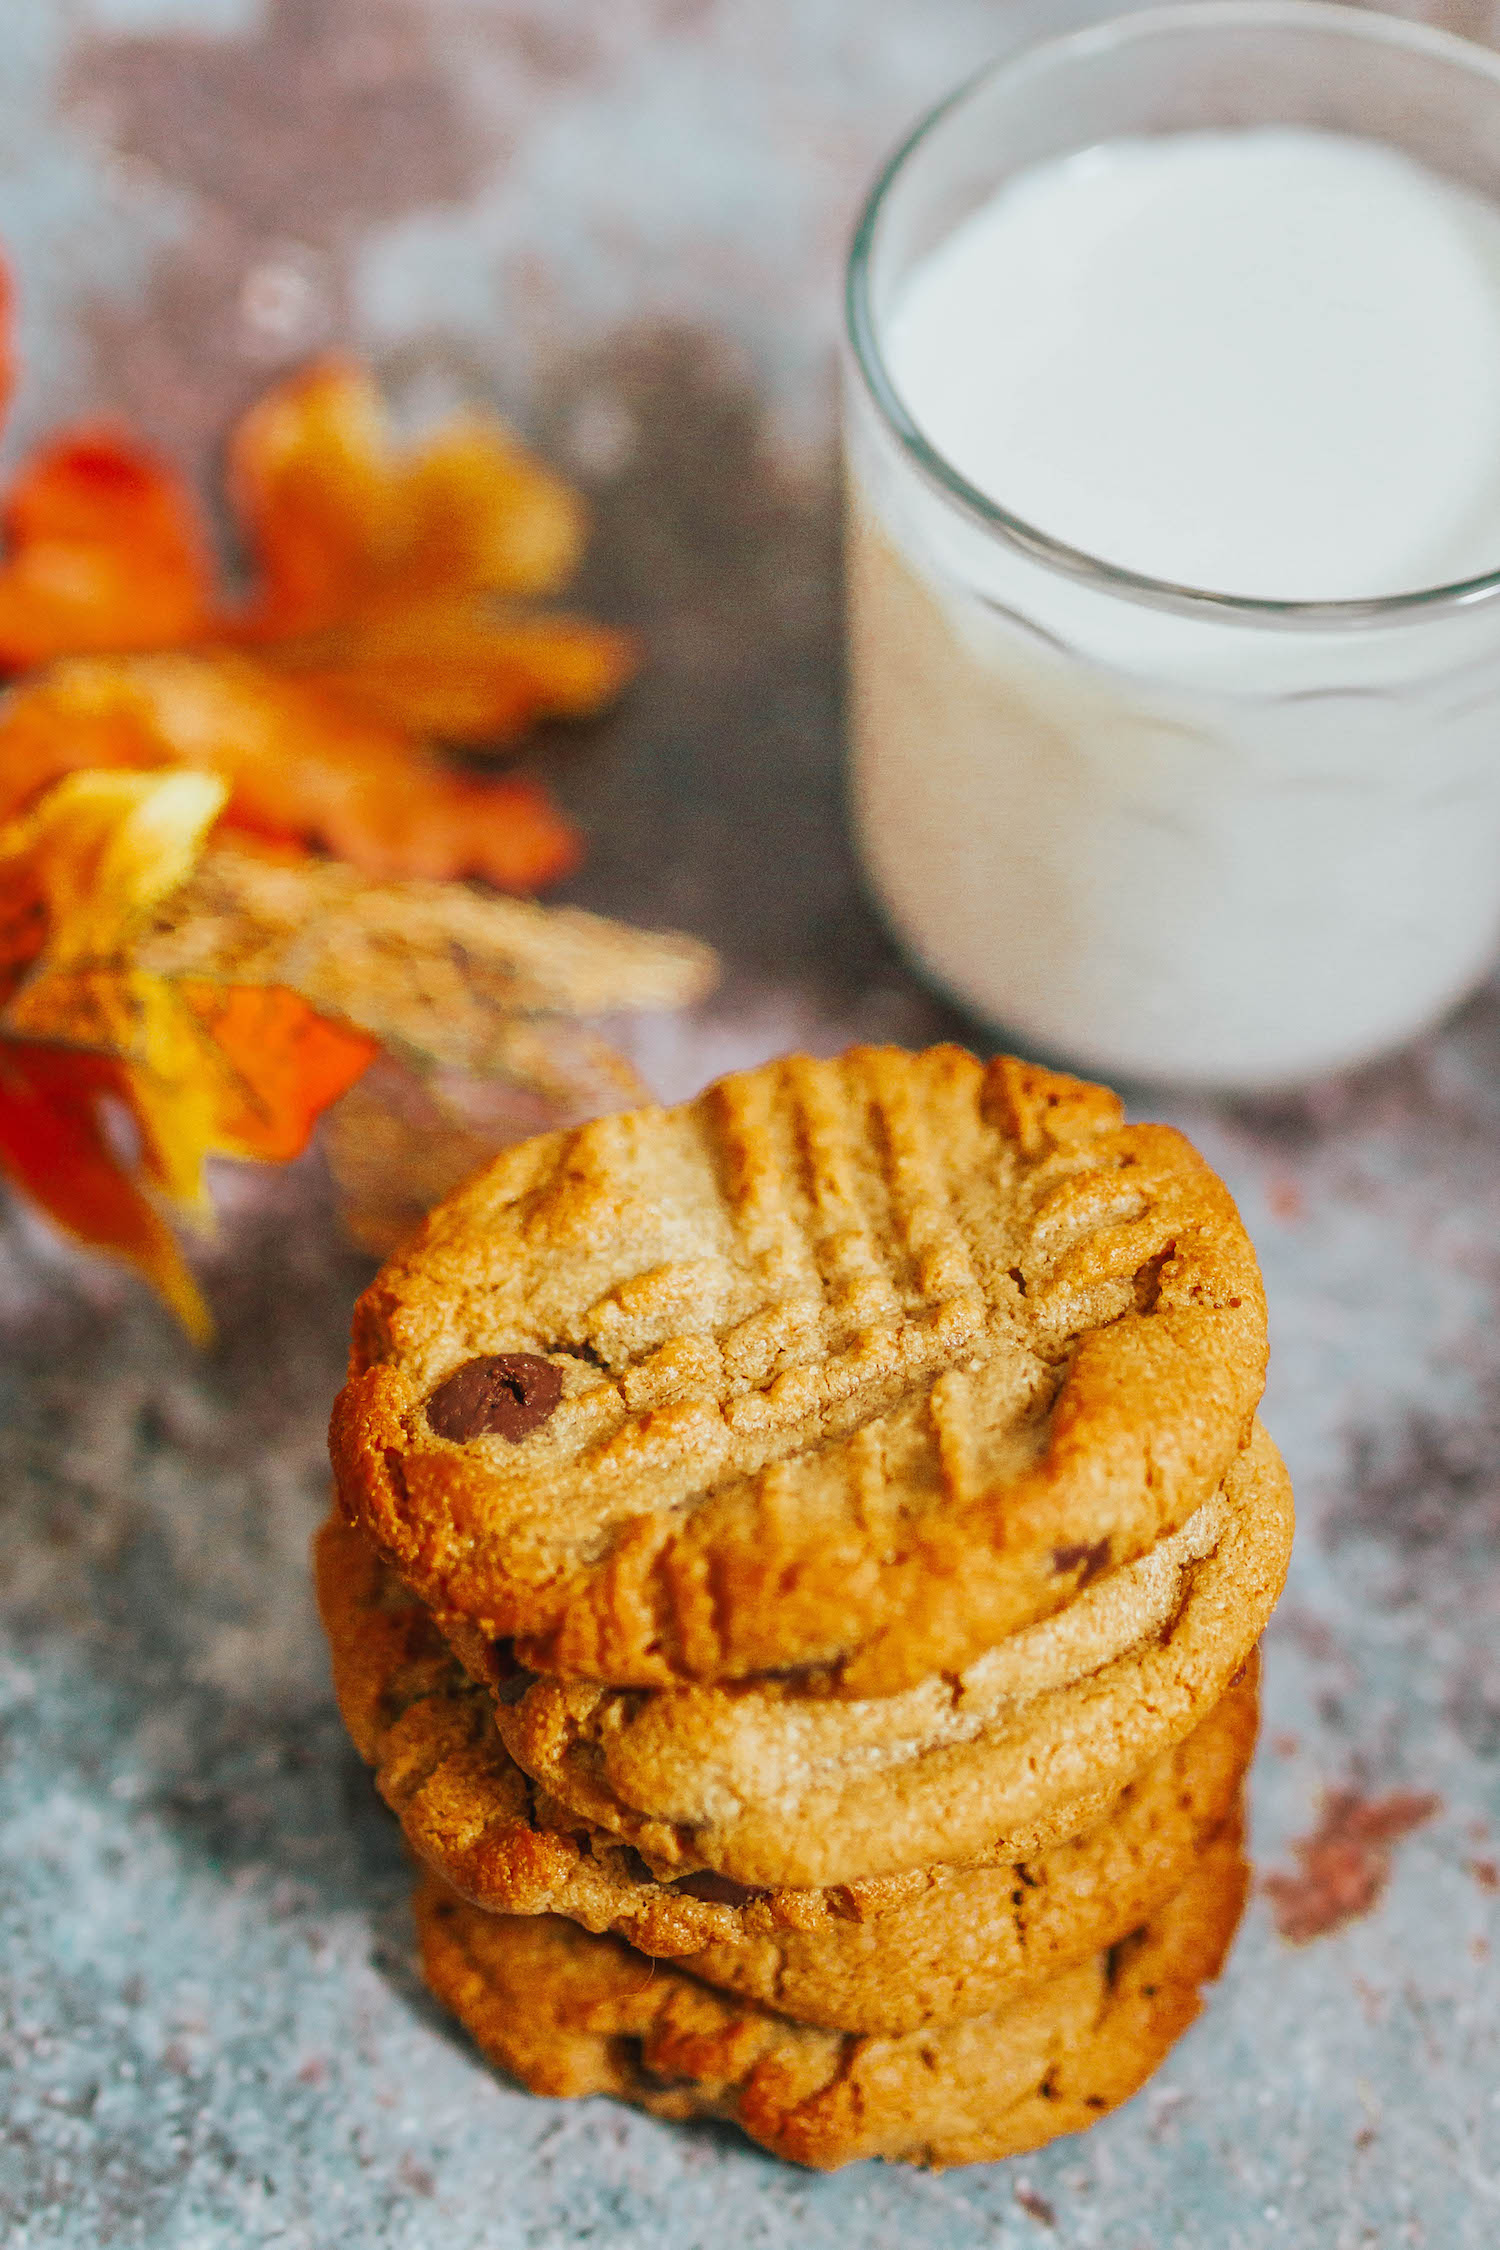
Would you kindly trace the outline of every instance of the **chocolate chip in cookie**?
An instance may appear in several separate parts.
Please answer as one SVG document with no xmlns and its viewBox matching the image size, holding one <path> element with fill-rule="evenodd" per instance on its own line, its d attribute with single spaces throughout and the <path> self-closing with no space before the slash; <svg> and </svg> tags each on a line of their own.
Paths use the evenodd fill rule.
<svg viewBox="0 0 1500 2250">
<path fill-rule="evenodd" d="M 1052 1566 L 1055 1574 L 1062 1575 L 1080 1569 L 1078 1584 L 1080 1591 L 1108 1567 L 1111 1557 L 1111 1540 L 1106 1537 L 1092 1544 L 1077 1544 L 1054 1547 L 1052 1557 Z"/>
<path fill-rule="evenodd" d="M 675 1109 L 650 1105 L 510 1147 L 447 1200 L 362 1299 L 350 1377 L 334 1413 L 331 1444 L 343 1504 L 432 1608 L 514 1635 L 523 1661 L 557 1677 L 651 1690 L 819 1670 L 842 1700 L 896 1696 L 932 1674 L 963 1671 L 987 1649 L 1068 1605 L 1084 1571 L 1126 1568 L 1212 1496 L 1240 1450 L 1265 1378 L 1266 1316 L 1251 1246 L 1224 1186 L 1171 1128 L 1128 1124 L 1114 1095 L 1019 1061 L 856 1047 L 837 1059 L 790 1056 L 729 1077 Z M 565 1393 L 541 1443 L 462 1442 L 491 1428 L 486 1387 L 452 1430 L 445 1409 L 458 1335 L 461 1354 L 513 1355 L 523 1339 L 564 1376 Z M 960 1555 L 964 1598 L 949 1598 Z"/>
<path fill-rule="evenodd" d="M 530 1353 L 504 1353 L 473 1358 L 454 1371 L 427 1400 L 427 1422 L 436 1435 L 459 1444 L 493 1432 L 516 1444 L 547 1420 L 563 1396 L 561 1372 L 550 1361 Z"/>
</svg>

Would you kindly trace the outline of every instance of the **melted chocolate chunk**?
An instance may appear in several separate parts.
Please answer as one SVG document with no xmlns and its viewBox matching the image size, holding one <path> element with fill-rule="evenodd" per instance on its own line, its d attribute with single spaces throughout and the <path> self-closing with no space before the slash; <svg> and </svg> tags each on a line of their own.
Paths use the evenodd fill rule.
<svg viewBox="0 0 1500 2250">
<path fill-rule="evenodd" d="M 526 1352 L 483 1356 L 468 1361 L 443 1382 L 427 1401 L 427 1421 L 436 1435 L 459 1444 L 493 1432 L 516 1444 L 548 1419 L 562 1396 L 562 1375 L 550 1361 Z"/>
<path fill-rule="evenodd" d="M 1091 1545 L 1062 1546 L 1053 1550 L 1052 1565 L 1055 1574 L 1064 1574 L 1082 1568 L 1078 1583 L 1080 1590 L 1106 1568 L 1110 1560 L 1110 1539 L 1106 1537 Z"/>
</svg>

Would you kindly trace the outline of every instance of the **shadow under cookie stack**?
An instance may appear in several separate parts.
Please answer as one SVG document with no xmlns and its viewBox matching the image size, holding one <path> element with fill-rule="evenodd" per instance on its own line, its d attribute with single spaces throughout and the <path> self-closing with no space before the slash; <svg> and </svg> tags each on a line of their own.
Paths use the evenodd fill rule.
<svg viewBox="0 0 1500 2250">
<path fill-rule="evenodd" d="M 945 1048 L 790 1059 L 727 1079 L 677 1110 L 645 1109 L 516 1146 L 445 1202 L 362 1298 L 332 1439 L 339 1506 L 317 1542 L 319 1591 L 344 1719 L 423 1868 L 416 1911 L 427 1980 L 491 2059 L 539 2094 L 611 2093 L 667 2117 L 725 2116 L 777 2154 L 823 2169 L 869 2155 L 943 2166 L 1006 2156 L 1091 2124 L 1135 2091 L 1195 2016 L 1243 1909 L 1242 1785 L 1257 1730 L 1256 1644 L 1285 1578 L 1293 1520 L 1286 1472 L 1254 1415 L 1265 1377 L 1265 1307 L 1253 1253 L 1225 1188 L 1175 1131 L 1125 1124 L 1113 1095 L 1025 1064 Z"/>
</svg>

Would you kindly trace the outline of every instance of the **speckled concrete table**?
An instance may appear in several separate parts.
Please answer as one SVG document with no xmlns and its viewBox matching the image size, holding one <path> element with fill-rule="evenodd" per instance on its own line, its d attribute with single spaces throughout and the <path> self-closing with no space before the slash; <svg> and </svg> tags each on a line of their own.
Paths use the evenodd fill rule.
<svg viewBox="0 0 1500 2250">
<path fill-rule="evenodd" d="M 363 1264 L 339 1243 L 319 1165 L 223 1178 L 224 1228 L 202 1260 L 224 1341 L 198 1360 L 147 1300 L 10 1216 L 0 1246 L 3 1411 L 0 2236 L 17 2250 L 254 2245 L 651 2250 L 790 2243 L 809 2250 L 1062 2244 L 1110 2250 L 1487 2246 L 1500 2239 L 1500 1274 L 1500 991 L 1400 1061 L 1272 1109 L 1163 1103 L 1228 1175 L 1263 1250 L 1276 1350 L 1267 1415 L 1296 1472 L 1303 1524 L 1289 1594 L 1269 1640 L 1267 1736 L 1254 1787 L 1259 1866 L 1288 1867 L 1327 1790 L 1434 1792 L 1441 1810 L 1396 1848 L 1389 1887 L 1369 1915 L 1300 1948 L 1278 1937 L 1263 1892 L 1207 2016 L 1145 2095 L 1091 2136 L 1023 2162 L 930 2178 L 868 2164 L 828 2180 L 799 2176 L 717 2130 L 672 2129 L 607 2105 L 534 2102 L 493 2079 L 426 2001 L 414 1973 L 401 1851 L 337 1727 L 308 1593 L 304 1548 L 324 1499 L 323 1425 Z M 829 352 L 841 239 L 880 148 L 924 101 L 1025 26 L 1087 11 L 936 0 L 9 0 L 0 22 L 0 233 L 20 264 L 27 368 L 16 434 L 65 409 L 121 408 L 202 473 L 227 417 L 274 369 L 333 337 L 359 342 L 417 411 L 460 390 L 495 396 L 592 489 L 600 516 L 590 598 L 645 629 L 652 662 L 630 704 L 596 735 L 542 753 L 593 840 L 579 899 L 712 936 L 731 975 L 701 1018 L 647 1030 L 644 1061 L 665 1094 L 787 1045 L 962 1030 L 901 968 L 862 901 L 841 823 Z M 1489 36 L 1487 8 L 1454 4 L 1443 19 Z"/>
</svg>

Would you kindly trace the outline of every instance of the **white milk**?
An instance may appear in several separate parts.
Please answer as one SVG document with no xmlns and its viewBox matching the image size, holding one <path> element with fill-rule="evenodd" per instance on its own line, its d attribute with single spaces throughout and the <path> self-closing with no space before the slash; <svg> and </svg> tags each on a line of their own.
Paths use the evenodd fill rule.
<svg viewBox="0 0 1500 2250">
<path fill-rule="evenodd" d="M 1363 1059 L 1418 1029 L 1482 975 L 1500 939 L 1500 610 L 1481 606 L 1406 625 L 1271 630 L 1138 603 L 1049 567 L 968 515 L 916 472 L 867 399 L 856 394 L 850 428 L 855 797 L 862 847 L 893 920 L 929 968 L 980 1012 L 1042 1045 L 1104 1070 L 1254 1087 Z M 1204 592 L 1289 602 L 1376 600 L 1500 570 L 1500 209 L 1373 142 L 1279 126 L 1114 142 L 1021 176 L 966 219 L 911 272 L 886 320 L 882 348 L 892 384 L 924 438 L 979 492 L 1042 532 L 1101 562 Z"/>
</svg>

